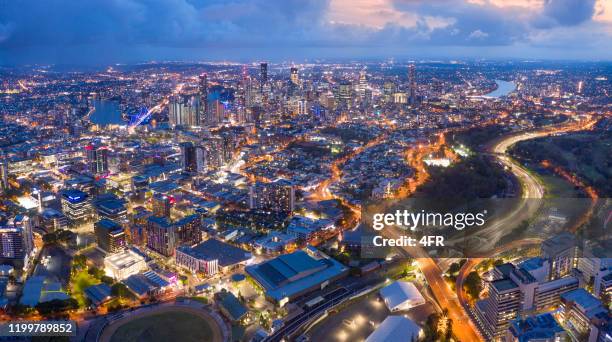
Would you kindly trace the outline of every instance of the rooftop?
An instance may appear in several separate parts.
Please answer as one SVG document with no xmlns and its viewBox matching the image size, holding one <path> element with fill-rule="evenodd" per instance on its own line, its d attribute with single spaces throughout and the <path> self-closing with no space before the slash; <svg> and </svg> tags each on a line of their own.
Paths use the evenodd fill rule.
<svg viewBox="0 0 612 342">
<path fill-rule="evenodd" d="M 518 289 L 518 285 L 513 281 L 511 279 L 505 278 L 504 279 L 496 280 L 491 282 L 492 285 L 499 293 L 515 289 Z"/>
<path fill-rule="evenodd" d="M 396 281 L 380 290 L 380 294 L 388 308 L 392 311 L 400 309 L 408 309 L 413 306 L 424 304 L 425 300 L 419 291 L 413 283 L 405 281 Z"/>
<path fill-rule="evenodd" d="M 93 304 L 97 306 L 107 300 L 111 297 L 111 290 L 110 286 L 104 283 L 99 283 L 101 284 L 91 286 L 86 288 L 84 292 L 85 292 L 86 297 L 90 299 Z"/>
<path fill-rule="evenodd" d="M 105 258 L 105 262 L 110 263 L 114 268 L 121 269 L 129 267 L 139 262 L 144 262 L 145 258 L 131 250 L 127 249 L 117 253 L 110 255 Z"/>
<path fill-rule="evenodd" d="M 310 289 L 319 287 L 321 283 L 340 276 L 346 273 L 348 269 L 337 261 L 322 254 L 317 258 L 310 255 L 310 254 L 319 252 L 315 250 L 309 254 L 304 251 L 300 250 L 290 254 L 282 255 L 278 257 L 256 265 L 246 267 L 246 271 L 258 281 L 266 290 L 266 294 L 270 297 L 278 301 L 286 297 L 292 297 Z"/>
<path fill-rule="evenodd" d="M 558 323 L 550 313 L 546 313 L 536 316 L 530 316 L 523 320 L 519 319 L 512 321 L 509 329 L 513 336 L 520 342 L 526 342 L 536 340 L 553 339 L 558 334 L 564 331 L 564 330 Z"/>
<path fill-rule="evenodd" d="M 123 231 L 123 229 L 121 225 L 120 225 L 114 221 L 104 218 L 100 220 L 95 224 L 99 227 L 110 231 L 115 231 L 119 230 Z"/>
<path fill-rule="evenodd" d="M 62 192 L 62 198 L 63 198 L 71 203 L 75 203 L 73 204 L 84 202 L 88 197 L 87 193 L 84 192 L 76 189 L 67 189 Z"/>
<path fill-rule="evenodd" d="M 561 300 L 564 302 L 572 302 L 579 307 L 582 312 L 586 314 L 587 317 L 594 317 L 595 315 L 603 310 L 606 310 L 602 303 L 599 299 L 595 297 L 583 288 L 579 288 L 574 290 L 561 294 Z"/>
<path fill-rule="evenodd" d="M 399 336 L 402 336 L 404 341 L 412 341 L 417 339 L 422 329 L 412 320 L 401 316 L 388 316 L 376 329 L 373 333 L 369 335 L 365 342 L 394 342 L 400 340 Z"/>
<path fill-rule="evenodd" d="M 205 260 L 212 260 L 217 259 L 219 266 L 224 267 L 232 265 L 249 260 L 251 258 L 251 254 L 247 251 L 229 244 L 213 238 L 212 238 L 192 247 L 185 246 L 177 247 L 178 250 L 195 258 Z"/>
<path fill-rule="evenodd" d="M 243 316 L 244 317 L 248 312 L 247 308 L 230 292 L 220 292 L 216 294 L 220 299 L 219 305 L 226 310 L 227 313 L 231 316 L 230 318 L 234 321 L 240 320 Z"/>
</svg>

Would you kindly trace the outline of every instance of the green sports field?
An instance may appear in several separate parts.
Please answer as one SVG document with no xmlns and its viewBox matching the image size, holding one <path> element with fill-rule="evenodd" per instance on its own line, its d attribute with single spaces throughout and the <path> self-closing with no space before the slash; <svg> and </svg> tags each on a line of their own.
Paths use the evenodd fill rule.
<svg viewBox="0 0 612 342">
<path fill-rule="evenodd" d="M 186 312 L 164 312 L 159 314 L 150 315 L 130 321 L 118 328 L 111 338 L 111 342 L 136 341 L 158 342 L 167 341 L 213 341 L 213 334 L 212 329 L 208 321 L 194 314 Z"/>
</svg>

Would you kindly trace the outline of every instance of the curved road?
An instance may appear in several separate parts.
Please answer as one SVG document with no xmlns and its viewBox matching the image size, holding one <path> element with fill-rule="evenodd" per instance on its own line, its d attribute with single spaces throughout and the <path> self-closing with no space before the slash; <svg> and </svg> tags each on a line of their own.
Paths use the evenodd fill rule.
<svg viewBox="0 0 612 342">
<path fill-rule="evenodd" d="M 590 129 L 598 120 L 588 119 L 588 120 L 550 127 L 537 131 L 519 133 L 502 139 L 496 142 L 490 150 L 504 166 L 508 167 L 514 174 L 521 184 L 522 188 L 521 195 L 522 200 L 520 205 L 503 219 L 500 220 L 484 230 L 495 227 L 491 232 L 498 237 L 506 232 L 500 228 L 516 225 L 516 223 L 530 217 L 538 209 L 540 201 L 527 201 L 527 199 L 541 199 L 544 195 L 544 189 L 541 183 L 522 166 L 507 155 L 508 149 L 518 142 L 550 135 Z M 469 305 L 462 290 L 466 276 L 483 260 L 480 258 L 471 258 L 465 263 L 459 272 L 456 283 L 457 296 L 462 306 L 467 309 Z M 501 253 L 511 249 L 541 243 L 541 239 L 529 239 L 517 240 L 495 249 L 495 253 Z M 495 241 L 498 239 L 490 239 Z"/>
</svg>

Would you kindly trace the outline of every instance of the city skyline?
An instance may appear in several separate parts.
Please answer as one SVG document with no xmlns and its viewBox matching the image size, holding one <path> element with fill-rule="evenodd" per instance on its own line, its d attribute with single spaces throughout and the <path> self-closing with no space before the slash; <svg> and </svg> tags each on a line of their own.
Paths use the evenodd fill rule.
<svg viewBox="0 0 612 342">
<path fill-rule="evenodd" d="M 420 59 L 459 58 L 587 60 L 612 60 L 610 45 L 612 38 L 612 0 L 526 0 L 504 1 L 488 0 L 442 1 L 361 0 L 348 2 L 344 0 L 316 1 L 269 1 L 247 0 L 230 2 L 187 0 L 165 0 L 154 3 L 103 1 L 77 3 L 57 0 L 47 2 L 27 1 L 5 3 L 0 14 L 0 65 L 42 64 L 95 65 L 142 62 L 155 60 L 206 61 L 221 60 L 244 61 L 260 60 L 300 62 L 306 60 L 329 59 L 408 58 Z"/>
</svg>

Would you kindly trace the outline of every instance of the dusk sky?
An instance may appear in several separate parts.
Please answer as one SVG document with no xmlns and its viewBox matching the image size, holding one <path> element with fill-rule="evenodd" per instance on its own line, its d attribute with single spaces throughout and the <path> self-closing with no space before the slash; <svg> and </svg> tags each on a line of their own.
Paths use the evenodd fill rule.
<svg viewBox="0 0 612 342">
<path fill-rule="evenodd" d="M 356 59 L 361 58 L 526 58 L 612 60 L 612 0 L 299 0 L 44 0 L 0 0 L 0 64 L 52 63 L 67 64 L 98 64 L 155 60 L 210 60 L 251 61 L 259 59 L 297 61 L 320 58 Z"/>
</svg>

